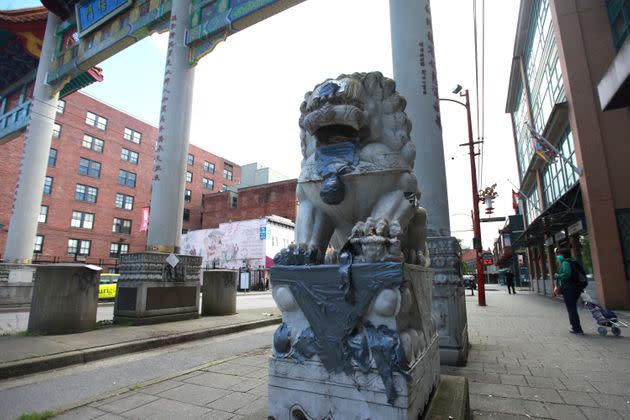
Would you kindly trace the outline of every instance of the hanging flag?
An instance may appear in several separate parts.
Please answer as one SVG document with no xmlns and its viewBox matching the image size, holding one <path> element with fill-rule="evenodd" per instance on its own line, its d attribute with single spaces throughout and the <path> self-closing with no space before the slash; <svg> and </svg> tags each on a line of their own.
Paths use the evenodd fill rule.
<svg viewBox="0 0 630 420">
<path fill-rule="evenodd" d="M 529 124 L 525 123 L 525 125 L 529 131 L 534 143 L 534 150 L 537 155 L 547 163 L 553 163 L 558 156 L 565 164 L 570 166 L 579 176 L 583 175 L 583 170 L 575 165 L 575 164 L 561 154 L 559 150 L 555 147 L 544 137 L 535 131 Z"/>
<path fill-rule="evenodd" d="M 148 229 L 149 219 L 149 214 L 150 208 L 148 207 L 143 207 L 141 213 L 142 216 L 141 221 L 140 232 L 149 230 Z"/>
<path fill-rule="evenodd" d="M 526 125 L 534 142 L 534 150 L 537 155 L 546 162 L 549 163 L 553 163 L 558 155 L 558 150 L 552 145 L 542 136 L 537 133 L 533 128 L 528 125 Z"/>
<path fill-rule="evenodd" d="M 514 211 L 517 213 L 518 213 L 519 207 L 519 193 L 515 192 L 517 191 L 512 190 L 512 199 L 513 203 L 512 203 Z"/>
</svg>

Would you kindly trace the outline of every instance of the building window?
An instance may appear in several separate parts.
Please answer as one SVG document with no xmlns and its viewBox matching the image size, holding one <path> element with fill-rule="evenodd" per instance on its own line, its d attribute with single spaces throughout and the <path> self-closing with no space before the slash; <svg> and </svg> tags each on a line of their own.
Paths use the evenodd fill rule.
<svg viewBox="0 0 630 420">
<path fill-rule="evenodd" d="M 45 223 L 47 222 L 48 210 L 49 209 L 47 205 L 41 205 L 40 207 L 40 211 L 38 219 L 38 223 Z"/>
<path fill-rule="evenodd" d="M 94 187 L 89 186 L 80 184 L 77 184 L 75 190 L 75 199 L 79 201 L 83 201 L 91 203 L 96 203 L 97 199 L 98 189 Z"/>
<path fill-rule="evenodd" d="M 86 115 L 85 123 L 93 127 L 97 128 L 101 130 L 106 130 L 108 121 L 107 119 L 103 117 L 88 111 Z"/>
<path fill-rule="evenodd" d="M 127 195 L 119 193 L 116 194 L 115 203 L 115 207 L 120 209 L 131 210 L 133 209 L 133 205 L 134 197 L 132 196 Z"/>
<path fill-rule="evenodd" d="M 547 207 L 552 204 L 563 195 L 578 182 L 578 175 L 572 167 L 562 159 L 557 158 L 554 162 L 548 164 L 544 169 L 542 173 L 543 179 L 543 189 Z M 575 166 L 577 166 L 572 136 L 570 128 L 567 128 L 557 147 L 563 156 Z"/>
<path fill-rule="evenodd" d="M 192 182 L 193 178 L 193 174 L 189 171 L 187 171 L 186 174 L 186 182 Z"/>
<path fill-rule="evenodd" d="M 62 114 L 64 114 L 65 110 L 66 103 L 64 100 L 60 99 L 59 99 L 57 103 L 57 113 Z"/>
<path fill-rule="evenodd" d="M 183 221 L 189 221 L 190 219 L 190 210 L 188 209 L 184 209 L 183 212 Z"/>
<path fill-rule="evenodd" d="M 184 198 L 186 202 L 191 202 L 192 200 L 192 191 L 188 189 L 185 189 L 185 191 Z"/>
<path fill-rule="evenodd" d="M 235 196 L 234 195 L 231 199 L 230 204 L 230 209 L 236 209 L 237 207 L 238 198 Z"/>
<path fill-rule="evenodd" d="M 57 150 L 53 148 L 51 148 L 49 153 L 48 164 L 49 167 L 54 167 L 56 166 L 57 154 Z"/>
<path fill-rule="evenodd" d="M 141 143 L 142 133 L 136 131 L 132 129 L 126 127 L 124 130 L 123 138 L 136 144 L 140 144 Z"/>
<path fill-rule="evenodd" d="M 189 230 L 184 228 L 182 230 L 182 234 L 187 234 Z"/>
<path fill-rule="evenodd" d="M 228 187 L 227 185 L 223 184 L 222 185 L 222 186 L 220 190 L 219 191 L 219 192 L 223 192 L 227 191 Z"/>
<path fill-rule="evenodd" d="M 60 124 L 56 123 L 54 123 L 53 128 L 53 132 L 52 137 L 55 138 L 59 138 L 61 133 L 62 127 Z"/>
<path fill-rule="evenodd" d="M 135 165 L 139 164 L 138 163 L 139 157 L 138 153 L 124 148 L 122 148 L 121 151 L 121 159 Z"/>
<path fill-rule="evenodd" d="M 204 171 L 210 173 L 214 174 L 215 172 L 215 166 L 214 164 L 207 161 L 204 161 L 203 168 Z"/>
<path fill-rule="evenodd" d="M 203 188 L 210 190 L 213 190 L 214 188 L 214 181 L 211 179 L 206 178 L 204 177 L 202 181 L 202 184 Z"/>
<path fill-rule="evenodd" d="M 136 174 L 131 172 L 126 171 L 121 169 L 120 171 L 119 169 L 118 183 L 121 185 L 125 185 L 132 188 L 135 188 L 136 182 Z"/>
<path fill-rule="evenodd" d="M 233 179 L 233 167 L 231 164 L 225 163 L 224 162 L 223 177 L 224 179 L 231 180 Z"/>
<path fill-rule="evenodd" d="M 34 253 L 41 254 L 43 249 L 43 246 L 44 236 L 40 235 L 36 235 L 35 240 L 33 251 Z"/>
<path fill-rule="evenodd" d="M 129 234 L 131 233 L 131 229 L 132 221 L 128 219 L 117 218 L 113 218 L 112 232 Z"/>
<path fill-rule="evenodd" d="M 193 155 L 189 153 L 187 156 L 187 164 L 189 165 L 193 165 L 194 163 L 194 155 Z"/>
<path fill-rule="evenodd" d="M 86 255 L 84 256 L 90 255 L 91 242 L 90 240 L 74 239 L 69 239 L 68 241 L 67 254 L 70 255 Z"/>
<path fill-rule="evenodd" d="M 104 146 L 104 141 L 100 139 L 94 137 L 87 134 L 84 134 L 82 143 L 82 147 L 89 149 L 102 154 Z"/>
<path fill-rule="evenodd" d="M 72 214 L 71 227 L 86 229 L 93 229 L 94 214 L 85 212 L 77 211 L 73 211 Z"/>
<path fill-rule="evenodd" d="M 129 244 L 121 243 L 111 243 L 110 246 L 110 257 L 116 258 L 117 257 L 121 254 L 125 254 L 129 252 Z"/>
<path fill-rule="evenodd" d="M 612 0 L 606 0 L 606 6 L 608 10 L 608 16 L 612 32 L 614 44 L 617 50 L 619 50 L 630 32 L 630 4 L 628 1 Z"/>
<path fill-rule="evenodd" d="M 47 176 L 46 175 L 44 185 L 43 194 L 48 195 L 50 195 L 52 191 L 53 181 L 53 177 Z"/>
<path fill-rule="evenodd" d="M 89 176 L 95 178 L 100 178 L 101 163 L 84 158 L 80 158 L 79 174 Z"/>
</svg>

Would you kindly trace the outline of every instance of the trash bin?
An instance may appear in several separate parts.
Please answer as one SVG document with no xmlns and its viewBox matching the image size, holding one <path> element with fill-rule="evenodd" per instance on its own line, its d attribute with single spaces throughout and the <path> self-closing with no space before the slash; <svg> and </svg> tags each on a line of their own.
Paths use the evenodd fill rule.
<svg viewBox="0 0 630 420">
<path fill-rule="evenodd" d="M 236 313 L 236 305 L 237 287 L 238 271 L 234 270 L 210 270 L 203 272 L 202 301 L 202 315 L 230 315 Z"/>
</svg>

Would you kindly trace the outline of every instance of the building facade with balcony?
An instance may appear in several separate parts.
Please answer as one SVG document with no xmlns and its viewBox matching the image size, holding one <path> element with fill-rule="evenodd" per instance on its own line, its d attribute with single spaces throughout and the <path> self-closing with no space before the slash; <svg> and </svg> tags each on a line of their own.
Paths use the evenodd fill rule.
<svg viewBox="0 0 630 420">
<path fill-rule="evenodd" d="M 143 215 L 150 206 L 153 161 L 157 135 L 156 127 L 82 93 L 74 93 L 59 101 L 47 170 L 34 253 L 34 261 L 69 261 L 78 260 L 100 265 L 115 271 L 120 253 L 145 251 L 147 230 L 143 228 Z M 202 194 L 215 192 L 237 183 L 240 177 L 240 166 L 191 144 L 189 148 L 186 189 L 183 199 L 185 203 L 183 231 L 200 229 L 202 225 Z M 4 250 L 9 223 L 12 213 L 12 198 L 15 193 L 24 141 L 22 134 L 0 146 L 0 196 L 5 197 L 0 203 L 0 250 Z M 27 161 L 21 170 L 29 170 Z"/>
<path fill-rule="evenodd" d="M 531 280 L 535 291 L 550 295 L 555 284 L 554 275 L 557 269 L 554 256 L 554 247 L 568 246 L 586 270 L 590 279 L 589 292 L 603 305 L 616 309 L 630 308 L 630 195 L 628 191 L 630 168 L 627 164 L 630 148 L 627 134 L 630 130 L 630 114 L 627 108 L 604 112 L 599 101 L 597 87 L 617 53 L 617 21 L 612 20 L 611 8 L 616 1 L 584 2 L 573 0 L 521 0 L 506 109 L 512 116 L 514 139 L 520 179 L 521 206 L 525 224 L 525 231 L 512 246 L 527 256 Z M 554 159 L 539 150 L 528 126 L 538 135 L 547 139 L 562 154 Z"/>
</svg>

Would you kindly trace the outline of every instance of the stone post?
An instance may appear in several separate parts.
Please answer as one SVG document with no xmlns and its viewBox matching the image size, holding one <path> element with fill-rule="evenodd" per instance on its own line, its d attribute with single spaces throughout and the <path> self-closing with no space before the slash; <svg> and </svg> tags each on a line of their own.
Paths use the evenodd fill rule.
<svg viewBox="0 0 630 420">
<path fill-rule="evenodd" d="M 414 171 L 422 194 L 420 204 L 427 209 L 429 237 L 427 243 L 432 261 L 432 267 L 436 269 L 436 280 L 434 284 L 433 311 L 435 318 L 446 324 L 439 330 L 441 364 L 466 365 L 468 340 L 467 335 L 467 319 L 465 309 L 465 296 L 459 264 L 442 265 L 441 262 L 459 260 L 459 246 L 455 238 L 451 238 L 447 189 L 435 55 L 429 0 L 390 0 L 390 15 L 394 78 L 398 90 L 407 101 L 406 112 L 413 125 L 411 137 L 416 149 Z M 433 257 L 433 252 L 437 252 L 439 256 Z M 436 281 L 442 277 L 445 281 Z"/>
<path fill-rule="evenodd" d="M 190 11 L 190 0 L 173 1 L 170 22 L 170 30 L 163 85 L 163 90 L 158 137 L 155 156 L 150 215 L 147 244 L 148 250 L 164 252 L 178 252 L 181 236 L 184 201 L 186 166 L 189 142 L 189 135 L 194 79 L 194 68 L 189 63 L 189 49 L 184 42 Z"/>
<path fill-rule="evenodd" d="M 164 75 L 159 127 L 154 163 L 147 245 L 147 252 L 122 255 L 120 259 L 120 275 L 114 313 L 114 321 L 142 324 L 165 322 L 199 317 L 199 300 L 201 257 L 178 255 L 181 237 L 184 202 L 184 195 L 194 77 L 194 68 L 189 61 L 189 50 L 185 42 L 190 12 L 190 0 L 173 0 L 169 26 L 169 36 Z"/>
<path fill-rule="evenodd" d="M 23 152 L 15 195 L 13 202 L 13 210 L 6 243 L 4 257 L 7 262 L 30 263 L 32 258 L 46 172 L 55 118 L 57 109 L 58 93 L 52 94 L 46 83 L 46 76 L 49 70 L 54 50 L 54 38 L 60 19 L 53 13 L 49 11 L 43 44 L 34 87 L 33 96 L 25 137 Z"/>
<path fill-rule="evenodd" d="M 29 265 L 32 259 L 48 159 L 57 107 L 58 93 L 52 94 L 46 83 L 46 78 L 54 51 L 54 37 L 61 19 L 49 11 L 43 44 L 35 82 L 28 123 L 26 129 L 23 151 L 15 194 L 13 198 L 12 214 L 5 246 L 4 259 L 7 264 L 0 264 L 0 304 L 30 304 L 33 287 L 32 283 L 35 270 Z"/>
</svg>

